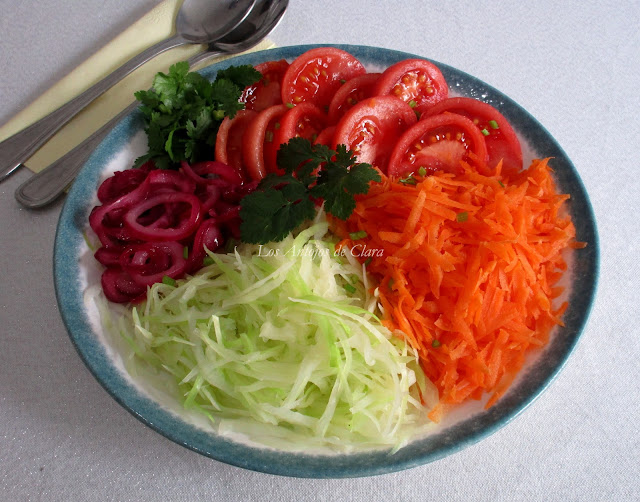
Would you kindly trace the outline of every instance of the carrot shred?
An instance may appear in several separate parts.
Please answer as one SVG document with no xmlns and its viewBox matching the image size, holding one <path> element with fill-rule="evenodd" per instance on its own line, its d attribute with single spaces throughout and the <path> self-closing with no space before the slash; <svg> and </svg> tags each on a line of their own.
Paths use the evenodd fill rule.
<svg viewBox="0 0 640 502">
<path fill-rule="evenodd" d="M 379 301 L 384 314 L 383 323 L 395 332 L 400 332 L 418 351 L 421 366 L 440 391 L 440 403 L 428 414 L 431 420 L 440 421 L 445 406 L 489 395 L 486 407 L 492 406 L 506 392 L 521 368 L 529 351 L 543 347 L 555 325 L 562 325 L 562 316 L 568 305 L 558 301 L 563 289 L 555 285 L 568 267 L 563 254 L 567 249 L 582 249 L 588 244 L 575 241 L 575 228 L 562 206 L 570 196 L 557 193 L 547 159 L 537 159 L 523 172 L 503 174 L 500 163 L 491 174 L 483 175 L 464 165 L 464 174 L 438 173 L 425 177 L 414 185 L 406 185 L 384 175 L 381 182 L 373 184 L 367 194 L 358 196 L 355 211 L 346 222 L 332 220 L 332 229 L 340 240 L 338 246 L 362 245 L 382 252 L 370 258 L 366 269 L 378 280 Z M 348 234 L 365 229 L 367 237 L 352 242 Z"/>
</svg>

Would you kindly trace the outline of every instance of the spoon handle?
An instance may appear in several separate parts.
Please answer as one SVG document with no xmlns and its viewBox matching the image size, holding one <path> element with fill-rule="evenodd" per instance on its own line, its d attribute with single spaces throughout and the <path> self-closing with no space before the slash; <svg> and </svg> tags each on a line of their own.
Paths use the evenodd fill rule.
<svg viewBox="0 0 640 502">
<path fill-rule="evenodd" d="M 66 123 L 95 99 L 127 75 L 143 64 L 157 55 L 171 48 L 189 43 L 179 35 L 174 35 L 156 44 L 140 53 L 97 83 L 76 97 L 46 116 L 0 143 L 0 182 L 15 170 Z"/>
<path fill-rule="evenodd" d="M 94 150 L 119 121 L 137 108 L 138 102 L 136 101 L 112 118 L 99 129 L 77 146 L 41 171 L 30 178 L 16 189 L 15 196 L 16 200 L 25 207 L 34 209 L 43 207 L 56 200 L 73 180 Z M 207 50 L 192 57 L 189 61 L 190 68 L 203 60 L 222 54 L 220 50 Z"/>
</svg>

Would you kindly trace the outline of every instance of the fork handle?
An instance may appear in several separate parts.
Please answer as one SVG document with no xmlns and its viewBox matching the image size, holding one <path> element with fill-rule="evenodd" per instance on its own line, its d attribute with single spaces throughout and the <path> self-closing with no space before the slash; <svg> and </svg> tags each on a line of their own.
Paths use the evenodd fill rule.
<svg viewBox="0 0 640 502">
<path fill-rule="evenodd" d="M 126 108 L 77 146 L 41 171 L 31 177 L 17 188 L 15 195 L 16 200 L 24 206 L 33 209 L 43 207 L 57 199 L 74 179 L 88 158 L 116 123 L 137 108 L 138 102 L 133 102 Z"/>
<path fill-rule="evenodd" d="M 137 100 L 111 119 L 76 147 L 19 186 L 15 193 L 16 200 L 25 207 L 34 209 L 44 207 L 58 198 L 73 180 L 94 150 L 119 121 L 136 109 L 138 104 Z M 210 58 L 221 55 L 222 51 L 210 47 L 205 51 L 194 55 L 189 61 L 190 67 Z"/>
<path fill-rule="evenodd" d="M 82 93 L 46 116 L 0 143 L 0 182 L 15 170 L 66 123 L 99 96 L 141 65 L 157 55 L 171 48 L 190 43 L 179 35 L 174 35 L 156 44 L 140 53 Z"/>
</svg>

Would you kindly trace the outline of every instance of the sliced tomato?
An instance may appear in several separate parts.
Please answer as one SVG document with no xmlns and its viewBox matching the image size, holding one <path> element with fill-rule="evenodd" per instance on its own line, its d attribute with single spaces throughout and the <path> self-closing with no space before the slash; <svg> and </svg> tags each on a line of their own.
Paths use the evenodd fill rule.
<svg viewBox="0 0 640 502">
<path fill-rule="evenodd" d="M 366 73 L 364 66 L 352 55 L 340 49 L 329 47 L 322 47 L 309 50 L 297 57 L 290 65 L 284 75 L 282 83 L 282 101 L 286 104 L 298 104 L 304 102 L 309 102 L 321 107 L 327 107 L 342 82 Z"/>
<path fill-rule="evenodd" d="M 245 103 L 245 109 L 257 111 L 261 111 L 273 105 L 281 104 L 281 83 L 284 75 L 290 64 L 285 59 L 275 61 L 269 61 L 256 65 L 255 69 L 259 71 L 262 75 L 262 79 L 258 82 L 245 88 L 241 96 L 240 101 Z"/>
<path fill-rule="evenodd" d="M 470 119 L 484 135 L 488 153 L 488 164 L 492 169 L 502 158 L 503 162 L 503 172 L 509 172 L 514 173 L 522 169 L 523 160 L 520 142 L 509 122 L 498 110 L 491 105 L 475 99 L 466 97 L 454 97 L 441 101 L 426 111 L 422 118 L 439 114 L 446 111 L 462 115 Z"/>
<path fill-rule="evenodd" d="M 417 121 L 414 111 L 407 103 L 393 96 L 377 96 L 363 101 L 352 107 L 337 124 L 333 142 L 333 149 L 339 144 L 345 144 L 349 150 L 353 150 L 359 161 L 368 163 L 379 168 L 382 172 L 386 172 L 389 157 L 394 146 L 403 133 Z"/>
<path fill-rule="evenodd" d="M 328 147 L 333 147 L 333 142 L 334 134 L 337 127 L 333 125 L 328 127 L 327 127 L 320 132 L 317 137 L 314 143 L 324 145 Z"/>
<path fill-rule="evenodd" d="M 373 91 L 373 95 L 393 95 L 412 105 L 418 113 L 423 113 L 430 107 L 448 97 L 448 86 L 440 70 L 431 62 L 421 59 L 407 59 L 394 64 L 385 70 L 375 85 Z"/>
<path fill-rule="evenodd" d="M 277 130 L 276 139 L 278 145 L 288 142 L 291 138 L 298 137 L 302 137 L 314 142 L 319 134 L 328 126 L 328 117 L 320 107 L 308 102 L 304 102 L 292 107 L 281 117 L 279 130 Z"/>
<path fill-rule="evenodd" d="M 267 174 L 276 170 L 276 157 L 279 144 L 276 144 L 276 138 L 282 116 L 290 109 L 286 105 L 280 104 L 270 107 L 258 113 L 249 124 L 245 132 L 243 140 L 243 160 L 248 173 L 253 180 L 260 180 Z"/>
<path fill-rule="evenodd" d="M 460 161 L 465 161 L 474 166 L 482 173 L 486 173 L 487 149 L 484 137 L 480 131 L 471 120 L 461 115 L 450 113 L 445 113 L 438 115 L 432 116 L 419 121 L 404 133 L 397 143 L 390 157 L 388 175 L 399 177 L 418 172 L 423 167 L 427 174 L 442 170 L 454 173 L 464 172 Z"/>
<path fill-rule="evenodd" d="M 215 148 L 215 160 L 231 166 L 245 179 L 249 178 L 243 166 L 242 147 L 242 142 L 244 133 L 252 120 L 258 114 L 254 111 L 250 110 L 239 110 L 233 118 L 225 117 L 220 126 L 217 134 Z"/>
<path fill-rule="evenodd" d="M 373 89 L 374 85 L 380 77 L 381 73 L 368 73 L 353 78 L 347 81 L 337 90 L 330 103 L 328 112 L 329 118 L 332 123 L 336 123 L 351 107 L 367 98 L 372 96 Z"/>
</svg>

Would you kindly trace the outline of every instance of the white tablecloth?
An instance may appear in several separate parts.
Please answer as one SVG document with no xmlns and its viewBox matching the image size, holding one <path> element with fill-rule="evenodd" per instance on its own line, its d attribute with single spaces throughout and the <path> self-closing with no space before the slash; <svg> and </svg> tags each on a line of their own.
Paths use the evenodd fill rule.
<svg viewBox="0 0 640 502">
<path fill-rule="evenodd" d="M 126 501 L 267 500 L 272 501 L 351 500 L 355 501 L 454 500 L 557 500 L 612 501 L 640 499 L 639 383 L 640 333 L 637 300 L 640 283 L 638 271 L 640 111 L 638 105 L 640 82 L 640 3 L 632 0 L 591 2 L 425 1 L 374 2 L 336 1 L 294 1 L 271 39 L 279 46 L 307 43 L 345 43 L 380 46 L 420 54 L 468 72 L 503 91 L 528 110 L 554 135 L 577 167 L 595 208 L 602 250 L 599 290 L 590 320 L 580 342 L 562 373 L 541 397 L 511 424 L 479 443 L 440 461 L 407 471 L 369 478 L 338 480 L 304 480 L 265 475 L 221 464 L 176 445 L 143 425 L 111 399 L 89 374 L 70 342 L 57 310 L 52 281 L 52 245 L 61 203 L 41 211 L 24 210 L 13 200 L 14 189 L 30 175 L 19 171 L 0 187 L 0 501 Z M 156 4 L 151 0 L 57 1 L 53 2 L 0 0 L 0 124 L 5 121 Z"/>
</svg>

